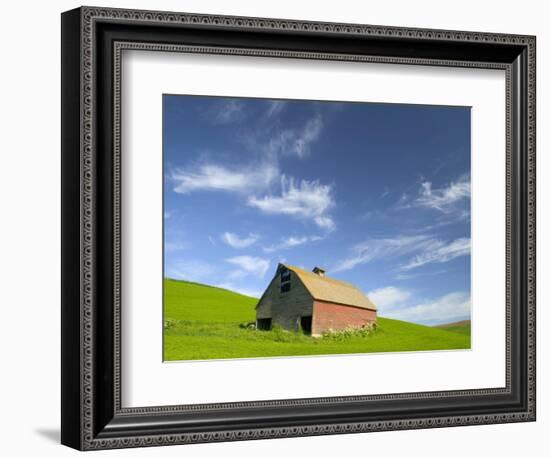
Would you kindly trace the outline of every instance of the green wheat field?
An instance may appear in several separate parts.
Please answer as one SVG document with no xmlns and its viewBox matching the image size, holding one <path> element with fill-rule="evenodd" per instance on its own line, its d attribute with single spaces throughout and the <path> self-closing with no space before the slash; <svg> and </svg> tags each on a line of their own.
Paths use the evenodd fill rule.
<svg viewBox="0 0 550 458">
<path fill-rule="evenodd" d="M 343 354 L 385 352 L 470 349 L 470 321 L 432 327 L 379 317 L 376 330 L 343 332 L 314 337 L 277 328 L 270 331 L 259 331 L 250 326 L 255 320 L 255 308 L 257 299 L 219 288 L 191 282 L 164 279 L 164 361 L 292 356 Z"/>
</svg>

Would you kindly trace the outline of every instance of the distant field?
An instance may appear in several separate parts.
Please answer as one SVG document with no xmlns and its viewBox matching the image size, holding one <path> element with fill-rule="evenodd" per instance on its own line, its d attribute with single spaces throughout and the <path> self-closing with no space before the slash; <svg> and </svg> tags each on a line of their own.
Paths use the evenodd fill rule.
<svg viewBox="0 0 550 458">
<path fill-rule="evenodd" d="M 470 349 L 470 337 L 469 333 L 425 326 L 379 317 L 377 330 L 367 333 L 355 333 L 317 338 L 278 329 L 270 331 L 260 331 L 239 326 L 255 321 L 255 307 L 257 299 L 241 295 L 227 290 L 195 283 L 165 279 L 165 334 L 164 359 L 169 361 L 182 360 L 311 355 L 345 354 L 356 353 L 458 349 Z"/>
<path fill-rule="evenodd" d="M 471 320 L 464 320 L 457 322 L 451 323 L 435 326 L 434 327 L 448 331 L 464 334 L 470 336 L 471 334 Z"/>
</svg>

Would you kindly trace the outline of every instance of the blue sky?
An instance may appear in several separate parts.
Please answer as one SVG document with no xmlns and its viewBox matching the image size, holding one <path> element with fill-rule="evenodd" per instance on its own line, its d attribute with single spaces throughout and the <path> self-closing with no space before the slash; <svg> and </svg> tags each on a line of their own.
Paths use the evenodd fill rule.
<svg viewBox="0 0 550 458">
<path fill-rule="evenodd" d="M 328 275 L 351 282 L 367 294 L 379 307 L 379 315 L 429 324 L 470 318 L 470 108 L 462 107 L 329 102 L 164 95 L 164 174 L 165 276 L 216 285 L 258 297 L 269 283 L 279 261 L 305 268 L 324 267 Z"/>
</svg>

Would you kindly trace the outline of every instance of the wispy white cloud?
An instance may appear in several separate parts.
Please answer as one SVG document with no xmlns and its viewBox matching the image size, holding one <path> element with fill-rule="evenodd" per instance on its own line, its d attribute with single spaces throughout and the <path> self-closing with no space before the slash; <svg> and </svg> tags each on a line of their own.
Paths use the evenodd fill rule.
<svg viewBox="0 0 550 458">
<path fill-rule="evenodd" d="M 323 123 L 320 117 L 315 117 L 307 122 L 303 129 L 298 133 L 297 137 L 293 143 L 291 151 L 295 153 L 300 157 L 303 157 L 309 153 L 309 148 L 311 143 L 315 141 L 320 137 L 322 130 Z"/>
<path fill-rule="evenodd" d="M 399 268 L 404 271 L 432 263 L 444 263 L 461 256 L 470 255 L 470 238 L 460 238 L 447 243 L 428 235 L 420 234 L 421 235 L 405 235 L 392 238 L 370 239 L 353 247 L 350 256 L 338 262 L 333 268 L 332 272 L 339 272 L 352 269 L 358 265 L 365 264 L 380 259 L 408 255 L 415 255 L 408 262 Z"/>
<path fill-rule="evenodd" d="M 288 178 L 283 175 L 281 179 L 281 196 L 276 196 L 270 195 L 261 197 L 251 196 L 248 199 L 248 205 L 257 208 L 267 214 L 282 214 L 311 220 L 318 226 L 327 230 L 331 230 L 335 228 L 335 223 L 328 213 L 334 205 L 333 192 L 332 185 L 324 185 L 317 181 L 312 181 L 302 180 L 297 182 L 292 178 Z"/>
<path fill-rule="evenodd" d="M 301 245 L 305 244 L 309 241 L 309 237 L 305 236 L 301 237 L 296 237 L 290 236 L 283 240 L 279 243 L 269 246 L 262 247 L 266 253 L 270 253 L 281 250 L 287 249 Z"/>
<path fill-rule="evenodd" d="M 426 235 L 406 235 L 393 238 L 370 239 L 356 245 L 352 248 L 350 256 L 338 262 L 331 270 L 333 272 L 339 272 L 352 269 L 358 265 L 367 263 L 381 258 L 392 257 L 411 253 L 427 247 L 431 243 L 433 239 Z"/>
<path fill-rule="evenodd" d="M 458 257 L 469 255 L 471 244 L 470 238 L 459 238 L 447 244 L 438 240 L 435 240 L 427 246 L 425 250 L 417 255 L 405 265 L 400 268 L 403 270 L 408 270 L 428 264 L 433 263 L 442 263 L 447 262 Z"/>
<path fill-rule="evenodd" d="M 470 179 L 470 175 L 463 175 L 456 181 L 451 183 L 446 187 L 438 189 L 432 189 L 432 182 L 426 181 L 422 182 L 420 186 L 419 195 L 411 202 L 411 206 L 423 207 L 437 210 L 444 213 L 450 213 L 457 210 L 457 204 L 470 198 L 471 190 Z"/>
<path fill-rule="evenodd" d="M 243 255 L 244 256 L 238 256 L 226 259 L 226 262 L 238 266 L 240 270 L 240 272 L 256 276 L 260 278 L 263 278 L 268 269 L 270 264 L 269 260 L 263 258 Z M 234 273 L 233 278 L 239 277 L 240 276 Z"/>
<path fill-rule="evenodd" d="M 280 100 L 272 100 L 274 101 L 269 101 L 267 111 L 266 110 L 265 115 L 267 118 L 271 118 L 281 113 L 281 112 L 285 107 L 287 103 L 287 102 Z"/>
<path fill-rule="evenodd" d="M 334 205 L 333 184 L 324 185 L 317 181 L 300 180 L 281 174 L 279 163 L 281 156 L 292 154 L 302 158 L 308 154 L 312 143 L 320 137 L 323 125 L 321 117 L 316 115 L 305 122 L 302 127 L 282 130 L 277 132 L 270 131 L 267 138 L 261 135 L 255 139 L 252 134 L 248 147 L 259 149 L 259 162 L 243 166 L 208 162 L 174 169 L 168 174 L 173 184 L 173 191 L 180 194 L 186 194 L 198 191 L 218 191 L 238 193 L 244 195 L 247 205 L 267 214 L 280 215 L 290 215 L 311 221 L 317 226 L 327 232 L 334 231 L 336 224 L 329 211 Z M 224 116 L 239 110 L 238 102 L 229 100 L 219 111 Z M 286 102 L 274 101 L 269 106 L 267 114 L 274 116 L 284 108 Z M 231 244 L 231 240 L 226 238 L 226 243 Z M 281 183 L 278 191 L 277 183 Z"/>
<path fill-rule="evenodd" d="M 469 209 L 458 209 L 452 213 L 444 213 L 435 218 L 434 219 L 432 224 L 422 226 L 422 227 L 417 230 L 425 233 L 426 232 L 433 231 L 439 228 L 453 224 L 468 221 L 470 217 L 470 213 Z"/>
<path fill-rule="evenodd" d="M 222 234 L 221 238 L 225 243 L 233 248 L 242 249 L 250 246 L 254 244 L 260 237 L 256 234 L 250 233 L 247 237 L 239 237 L 236 233 L 226 232 Z"/>
<path fill-rule="evenodd" d="M 447 272 L 447 270 L 436 270 L 438 271 L 422 272 L 418 272 L 412 273 L 408 272 L 406 273 L 402 272 L 395 275 L 394 279 L 399 280 L 409 280 L 414 278 L 430 276 L 438 275 L 443 274 Z"/>
<path fill-rule="evenodd" d="M 219 103 L 216 107 L 210 110 L 205 115 L 210 118 L 214 124 L 227 124 L 242 121 L 246 116 L 243 105 L 242 103 L 236 100 L 228 100 Z"/>
<path fill-rule="evenodd" d="M 333 231 L 336 227 L 336 225 L 332 217 L 328 216 L 318 216 L 314 218 L 314 222 L 321 228 L 328 231 L 329 232 Z"/>
<path fill-rule="evenodd" d="M 335 204 L 333 196 L 333 185 L 323 185 L 318 181 L 296 180 L 292 177 L 281 176 L 278 166 L 272 162 L 266 162 L 252 167 L 240 168 L 231 168 L 216 164 L 203 164 L 197 167 L 183 168 L 178 168 L 172 171 L 170 177 L 174 184 L 173 189 L 175 193 L 184 194 L 199 191 L 220 191 L 238 193 L 246 196 L 248 206 L 253 207 L 267 214 L 289 215 L 313 221 L 317 226 L 329 232 L 335 229 L 335 223 L 329 212 Z M 280 176 L 280 195 L 262 195 L 260 194 L 275 186 L 275 182 Z"/>
<path fill-rule="evenodd" d="M 310 153 L 311 144 L 319 138 L 322 132 L 323 123 L 321 117 L 317 116 L 308 120 L 303 127 L 292 129 L 285 129 L 272 135 L 264 147 L 267 154 L 274 155 L 295 155 L 300 158 L 306 157 Z"/>
<path fill-rule="evenodd" d="M 298 237 L 290 236 L 282 239 L 279 243 L 272 245 L 268 246 L 264 246 L 263 249 L 266 253 L 270 253 L 291 248 L 305 244 L 311 242 L 319 241 L 324 239 L 326 237 L 320 236 L 304 236 Z"/>
<path fill-rule="evenodd" d="M 202 164 L 197 167 L 185 168 L 176 168 L 171 174 L 171 178 L 174 184 L 173 190 L 177 193 L 184 194 L 196 191 L 223 191 L 245 193 L 254 192 L 268 188 L 280 175 L 278 165 L 268 162 L 267 162 L 243 168 L 236 167 L 232 168 L 217 164 Z"/>
</svg>

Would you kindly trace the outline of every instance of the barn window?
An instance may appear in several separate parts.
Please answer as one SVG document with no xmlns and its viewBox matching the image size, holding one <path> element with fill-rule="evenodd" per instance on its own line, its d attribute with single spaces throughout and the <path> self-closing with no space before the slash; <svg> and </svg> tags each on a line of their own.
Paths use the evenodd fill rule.
<svg viewBox="0 0 550 458">
<path fill-rule="evenodd" d="M 290 282 L 286 282 L 282 284 L 281 285 L 281 293 L 285 293 L 291 290 L 291 284 Z"/>
<path fill-rule="evenodd" d="M 257 319 L 257 329 L 260 330 L 271 330 L 272 324 L 272 318 L 260 318 L 262 319 Z"/>
<path fill-rule="evenodd" d="M 288 281 L 290 281 L 290 277 L 291 275 L 290 270 L 289 270 L 285 268 L 283 269 L 282 269 L 280 274 L 281 276 L 281 283 Z"/>
</svg>

